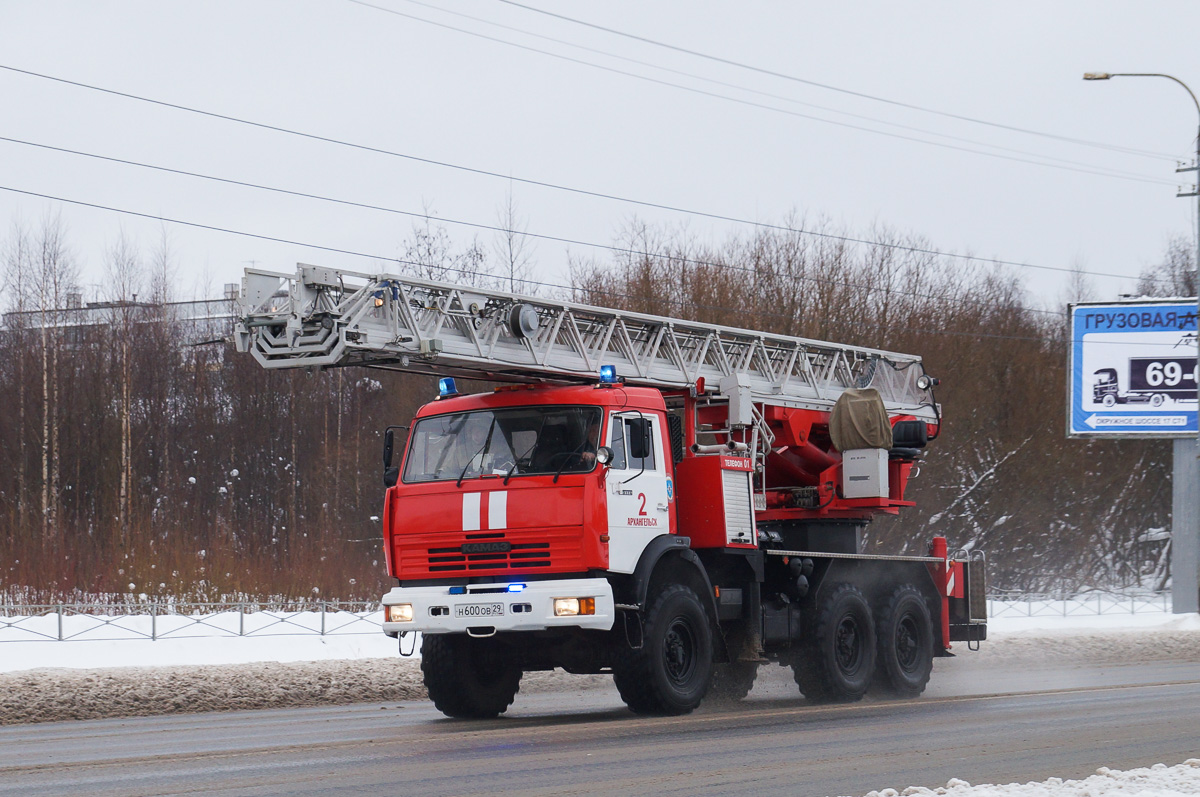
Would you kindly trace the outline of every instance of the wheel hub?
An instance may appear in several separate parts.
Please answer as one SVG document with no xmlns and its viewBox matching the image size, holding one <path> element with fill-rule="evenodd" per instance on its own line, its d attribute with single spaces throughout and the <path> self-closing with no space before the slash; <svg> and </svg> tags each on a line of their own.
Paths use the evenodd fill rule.
<svg viewBox="0 0 1200 797">
<path fill-rule="evenodd" d="M 918 663 L 920 650 L 918 629 L 915 619 L 910 616 L 906 616 L 897 624 L 895 642 L 895 650 L 899 664 L 905 671 L 911 671 L 915 669 Z"/>
<path fill-rule="evenodd" d="M 696 667 L 695 638 L 689 623 L 683 618 L 675 618 L 668 628 L 664 638 L 664 663 L 667 674 L 675 682 L 681 684 L 687 681 Z"/>
<path fill-rule="evenodd" d="M 838 625 L 834 642 L 834 653 L 838 667 L 846 674 L 855 674 L 861 665 L 863 654 L 862 646 L 863 642 L 857 621 L 851 617 L 846 617 Z"/>
</svg>

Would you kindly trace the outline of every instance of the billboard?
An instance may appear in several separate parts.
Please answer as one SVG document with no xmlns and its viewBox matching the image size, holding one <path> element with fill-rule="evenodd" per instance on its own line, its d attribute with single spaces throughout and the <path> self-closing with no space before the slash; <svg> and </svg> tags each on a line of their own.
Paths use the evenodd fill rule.
<svg viewBox="0 0 1200 797">
<path fill-rule="evenodd" d="M 1200 374 L 1197 361 L 1197 306 L 1194 300 L 1172 299 L 1106 303 L 1082 303 L 1069 306 L 1070 346 L 1068 376 L 1068 437 L 1193 437 L 1197 431 L 1197 391 Z"/>
</svg>

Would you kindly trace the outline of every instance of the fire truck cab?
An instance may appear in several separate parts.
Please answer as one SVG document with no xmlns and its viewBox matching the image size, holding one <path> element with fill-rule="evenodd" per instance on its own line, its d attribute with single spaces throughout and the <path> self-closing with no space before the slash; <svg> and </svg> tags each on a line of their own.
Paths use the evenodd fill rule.
<svg viewBox="0 0 1200 797">
<path fill-rule="evenodd" d="M 630 708 L 643 713 L 683 713 L 695 707 L 711 687 L 725 696 L 745 697 L 761 662 L 773 659 L 792 666 L 805 693 L 815 700 L 857 700 L 871 684 L 906 697 L 924 690 L 934 656 L 946 654 L 950 639 L 982 640 L 986 627 L 970 618 L 964 589 L 970 569 L 948 559 L 944 541 L 931 557 L 872 557 L 861 554 L 862 529 L 875 512 L 898 512 L 919 448 L 902 446 L 874 455 L 886 487 L 848 498 L 845 457 L 831 445 L 827 412 L 766 407 L 762 415 L 775 437 L 764 467 L 755 468 L 750 430 L 728 428 L 729 403 L 715 401 L 702 390 L 670 391 L 623 385 L 611 371 L 592 386 L 511 385 L 476 395 L 459 395 L 453 379 L 441 379 L 441 396 L 417 412 L 398 466 L 385 454 L 384 538 L 388 569 L 398 583 L 385 597 L 385 631 L 403 638 L 422 633 L 422 668 L 432 700 L 450 716 L 494 716 L 512 703 L 523 672 L 559 668 L 578 673 L 611 673 Z M 900 443 L 925 446 L 924 421 L 898 421 Z"/>
</svg>

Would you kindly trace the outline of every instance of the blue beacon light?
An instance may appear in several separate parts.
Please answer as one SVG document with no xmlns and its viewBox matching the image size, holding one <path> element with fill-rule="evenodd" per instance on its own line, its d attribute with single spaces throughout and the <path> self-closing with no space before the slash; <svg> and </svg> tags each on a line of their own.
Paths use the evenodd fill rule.
<svg viewBox="0 0 1200 797">
<path fill-rule="evenodd" d="M 599 373 L 599 379 L 602 384 L 613 384 L 617 383 L 618 379 L 615 365 L 601 365 Z"/>
<path fill-rule="evenodd" d="M 526 589 L 526 584 L 520 583 L 508 584 L 507 591 L 511 593 L 520 593 Z"/>
<path fill-rule="evenodd" d="M 457 391 L 454 379 L 450 377 L 439 378 L 439 396 L 444 397 L 457 395 L 458 391 Z"/>
</svg>

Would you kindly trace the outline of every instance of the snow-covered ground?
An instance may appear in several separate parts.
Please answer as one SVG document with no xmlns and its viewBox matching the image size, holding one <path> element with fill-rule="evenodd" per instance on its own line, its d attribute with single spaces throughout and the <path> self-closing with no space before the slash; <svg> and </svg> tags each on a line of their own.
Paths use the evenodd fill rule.
<svg viewBox="0 0 1200 797">
<path fill-rule="evenodd" d="M 367 614 L 303 612 L 285 613 L 263 612 L 247 613 L 229 612 L 191 617 L 171 615 L 154 618 L 144 615 L 114 617 L 67 615 L 62 618 L 61 636 L 57 614 L 25 618 L 0 618 L 0 673 L 45 668 L 95 668 L 237 664 L 256 662 L 288 662 L 390 658 L 397 656 L 397 642 L 381 633 L 382 612 Z"/>
<path fill-rule="evenodd" d="M 397 642 L 378 631 L 382 613 L 360 616 L 347 613 L 329 613 L 323 620 L 319 612 L 240 614 L 232 612 L 195 619 L 162 615 L 154 620 L 153 639 L 150 616 L 145 615 L 102 619 L 70 615 L 63 617 L 62 641 L 58 641 L 58 617 L 52 614 L 35 618 L 0 618 L 0 673 L 46 668 L 90 669 L 132 666 L 174 666 L 392 658 L 397 655 Z M 1044 636 L 1049 632 L 1062 636 L 1084 635 L 1098 631 L 1200 630 L 1200 615 L 1175 615 L 1154 607 L 1138 607 L 1138 613 L 1078 614 L 1055 614 L 1052 607 L 1034 605 L 1030 617 L 1021 606 L 989 621 L 989 635 L 995 639 L 1027 635 Z M 323 621 L 327 634 L 319 633 Z"/>
<path fill-rule="evenodd" d="M 1020 784 L 986 784 L 974 785 L 958 779 L 951 779 L 946 786 L 933 789 L 922 787 L 910 787 L 900 791 L 889 789 L 869 792 L 865 797 L 932 797 L 939 794 L 948 797 L 1195 797 L 1200 794 L 1200 759 L 1190 759 L 1176 766 L 1159 765 L 1122 771 L 1101 767 L 1096 774 L 1082 780 L 1065 780 L 1051 777 L 1045 781 Z"/>
</svg>

